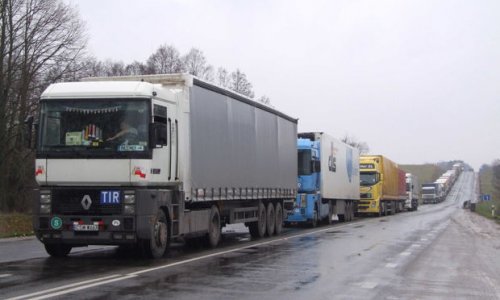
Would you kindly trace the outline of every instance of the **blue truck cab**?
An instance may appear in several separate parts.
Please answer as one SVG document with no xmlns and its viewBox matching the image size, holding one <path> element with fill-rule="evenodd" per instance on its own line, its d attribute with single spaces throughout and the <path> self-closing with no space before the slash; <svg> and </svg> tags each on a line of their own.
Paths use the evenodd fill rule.
<svg viewBox="0 0 500 300">
<path fill-rule="evenodd" d="M 289 225 L 292 223 L 307 223 L 315 227 L 319 220 L 330 217 L 329 220 L 331 223 L 331 210 L 329 201 L 322 205 L 320 189 L 320 174 L 321 170 L 320 155 L 320 141 L 299 137 L 297 141 L 298 157 L 298 193 L 292 210 L 285 221 L 285 225 Z"/>
</svg>

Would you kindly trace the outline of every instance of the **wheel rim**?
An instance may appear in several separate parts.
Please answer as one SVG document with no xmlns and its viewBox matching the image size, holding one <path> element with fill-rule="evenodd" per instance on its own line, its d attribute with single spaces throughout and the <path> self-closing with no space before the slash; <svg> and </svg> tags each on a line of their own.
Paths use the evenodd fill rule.
<svg viewBox="0 0 500 300">
<path fill-rule="evenodd" d="M 162 248 L 166 246 L 167 240 L 167 228 L 166 224 L 160 221 L 159 221 L 155 224 L 154 233 L 154 239 L 155 243 L 158 248 Z"/>
</svg>

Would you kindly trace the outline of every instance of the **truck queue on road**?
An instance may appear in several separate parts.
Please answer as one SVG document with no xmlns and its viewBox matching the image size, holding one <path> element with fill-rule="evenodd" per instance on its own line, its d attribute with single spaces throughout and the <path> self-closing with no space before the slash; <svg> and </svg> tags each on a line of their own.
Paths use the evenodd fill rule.
<svg viewBox="0 0 500 300">
<path fill-rule="evenodd" d="M 216 247 L 221 239 L 221 228 L 229 224 L 242 223 L 248 226 L 251 237 L 258 238 L 280 234 L 283 226 L 302 224 L 316 225 L 321 221 L 330 224 L 332 220 L 351 221 L 356 216 L 395 214 L 404 210 L 417 210 L 418 204 L 418 182 L 416 177 L 406 173 L 387 157 L 380 155 L 359 155 L 359 150 L 323 132 L 297 133 L 298 120 L 246 97 L 186 74 L 155 75 L 89 78 L 81 82 L 51 84 L 42 94 L 36 134 L 36 179 L 39 186 L 34 202 L 34 232 L 49 254 L 56 257 L 66 256 L 72 248 L 90 245 L 137 246 L 147 257 L 158 258 L 163 256 L 172 240 L 204 239 L 209 246 Z M 446 194 L 459 175 L 458 166 L 435 181 Z M 428 193 L 423 184 L 422 199 Z"/>
</svg>

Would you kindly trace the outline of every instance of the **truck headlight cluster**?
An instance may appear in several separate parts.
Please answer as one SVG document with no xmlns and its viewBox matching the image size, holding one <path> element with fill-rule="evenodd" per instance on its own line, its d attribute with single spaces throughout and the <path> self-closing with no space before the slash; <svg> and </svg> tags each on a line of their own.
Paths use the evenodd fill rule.
<svg viewBox="0 0 500 300">
<path fill-rule="evenodd" d="M 377 206 L 377 202 L 375 201 L 371 201 L 370 207 L 371 205 L 372 208 L 376 208 Z"/>
<path fill-rule="evenodd" d="M 136 204 L 135 197 L 135 192 L 133 191 L 125 191 L 124 194 L 124 198 L 123 202 L 124 204 L 123 209 L 123 213 L 126 214 L 130 215 L 135 214 L 135 202 Z"/>
<path fill-rule="evenodd" d="M 51 212 L 51 195 L 50 190 L 44 190 L 40 191 L 40 200 L 39 198 L 40 207 L 39 212 L 40 210 L 40 214 L 50 214 Z"/>
</svg>

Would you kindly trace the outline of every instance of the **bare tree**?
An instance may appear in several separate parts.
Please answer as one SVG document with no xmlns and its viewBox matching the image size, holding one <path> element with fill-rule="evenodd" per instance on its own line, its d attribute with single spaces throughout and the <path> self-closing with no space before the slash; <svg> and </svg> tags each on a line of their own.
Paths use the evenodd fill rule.
<svg viewBox="0 0 500 300">
<path fill-rule="evenodd" d="M 84 34 L 84 26 L 73 9 L 59 0 L 2 0 L 0 6 L 0 92 L 0 145 L 0 210 L 23 210 L 26 199 L 20 196 L 29 194 L 22 190 L 32 178 L 32 159 L 26 159 L 33 154 L 24 149 L 22 144 L 23 124 L 24 119 L 36 109 L 39 95 L 48 83 L 47 78 L 56 81 L 73 72 L 80 65 L 75 63 L 82 55 L 86 40 Z"/>
<path fill-rule="evenodd" d="M 369 151 L 369 147 L 367 143 L 365 142 L 359 141 L 353 136 L 347 134 L 340 140 L 343 142 L 359 150 L 360 154 L 367 154 Z"/>
<path fill-rule="evenodd" d="M 245 95 L 251 98 L 255 97 L 254 96 L 254 92 L 252 90 L 252 85 L 247 79 L 246 74 L 237 69 L 237 70 L 231 73 L 229 88 L 243 95 Z"/>
<path fill-rule="evenodd" d="M 228 71 L 225 68 L 219 67 L 216 74 L 215 83 L 220 86 L 226 88 L 228 88 L 230 84 L 230 79 Z"/>
<path fill-rule="evenodd" d="M 270 99 L 268 96 L 264 95 L 260 96 L 257 100 L 257 101 L 267 105 L 270 105 L 271 104 Z"/>
<path fill-rule="evenodd" d="M 183 71 L 184 67 L 180 57 L 179 51 L 172 46 L 163 45 L 158 48 L 156 52 L 151 55 L 147 60 L 148 72 L 152 74 L 163 74 L 178 73 Z"/>
<path fill-rule="evenodd" d="M 188 73 L 208 81 L 213 81 L 213 67 L 207 64 L 207 62 L 203 52 L 196 48 L 192 48 L 182 59 L 185 69 Z"/>
<path fill-rule="evenodd" d="M 147 73 L 147 66 L 141 62 L 135 61 L 133 63 L 129 64 L 125 67 L 125 73 L 128 75 L 142 75 Z"/>
</svg>

